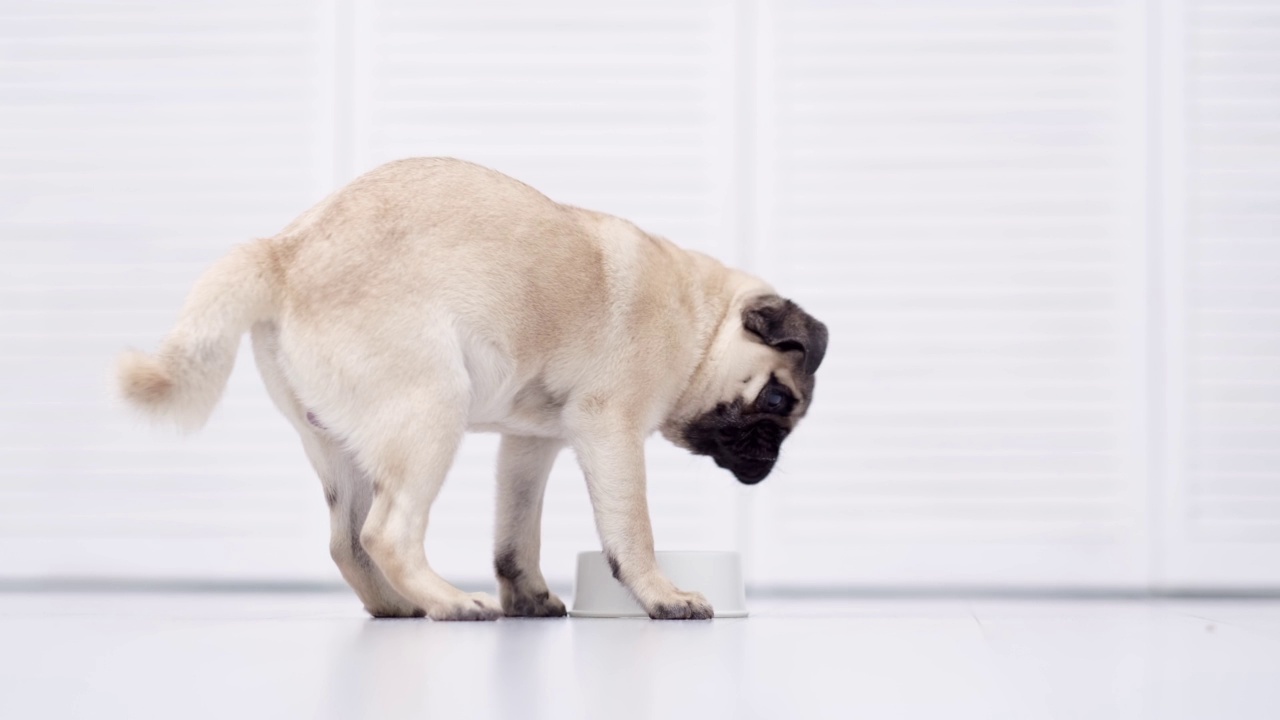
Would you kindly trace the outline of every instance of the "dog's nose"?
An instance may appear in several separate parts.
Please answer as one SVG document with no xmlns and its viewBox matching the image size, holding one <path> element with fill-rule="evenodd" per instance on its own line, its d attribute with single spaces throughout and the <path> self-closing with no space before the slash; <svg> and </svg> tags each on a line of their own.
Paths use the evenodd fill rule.
<svg viewBox="0 0 1280 720">
<path fill-rule="evenodd" d="M 762 468 L 751 468 L 735 469 L 734 474 L 737 480 L 741 483 L 747 485 L 752 485 L 757 484 L 766 478 L 770 473 L 772 469 L 772 463 Z"/>
</svg>

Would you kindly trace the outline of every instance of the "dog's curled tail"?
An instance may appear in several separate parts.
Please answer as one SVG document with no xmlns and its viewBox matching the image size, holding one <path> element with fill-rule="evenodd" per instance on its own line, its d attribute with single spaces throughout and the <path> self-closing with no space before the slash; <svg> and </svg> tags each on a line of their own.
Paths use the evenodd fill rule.
<svg viewBox="0 0 1280 720">
<path fill-rule="evenodd" d="M 117 373 L 120 392 L 127 402 L 154 420 L 174 425 L 186 432 L 197 430 L 205 424 L 219 400 L 233 368 L 241 337 L 254 323 L 271 319 L 275 313 L 277 284 L 266 241 L 258 241 L 236 247 L 201 276 L 187 298 L 176 325 L 153 356 L 136 350 L 126 350 L 119 359 Z"/>
</svg>

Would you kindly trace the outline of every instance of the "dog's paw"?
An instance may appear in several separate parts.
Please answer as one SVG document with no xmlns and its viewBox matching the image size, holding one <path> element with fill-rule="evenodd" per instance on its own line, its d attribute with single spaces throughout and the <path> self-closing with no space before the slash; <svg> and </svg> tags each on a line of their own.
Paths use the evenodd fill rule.
<svg viewBox="0 0 1280 720">
<path fill-rule="evenodd" d="M 562 617 L 567 614 L 565 605 L 555 594 L 545 590 L 534 592 L 525 592 L 516 590 L 502 592 L 502 604 L 505 615 L 509 617 Z"/>
<path fill-rule="evenodd" d="M 384 619 L 385 618 L 422 618 L 426 616 L 426 612 L 422 609 L 407 604 L 397 603 L 391 603 L 383 605 L 365 606 L 365 610 L 374 618 Z"/>
<path fill-rule="evenodd" d="M 490 595 L 486 593 L 477 592 L 468 594 L 462 592 L 455 600 L 435 604 L 426 611 L 427 616 L 434 620 L 441 621 L 489 621 L 496 620 L 503 616 L 503 610 L 498 601 Z"/>
<path fill-rule="evenodd" d="M 714 614 L 714 609 L 707 599 L 699 593 L 676 590 L 644 605 L 650 618 L 657 619 L 699 620 L 712 618 Z"/>
</svg>

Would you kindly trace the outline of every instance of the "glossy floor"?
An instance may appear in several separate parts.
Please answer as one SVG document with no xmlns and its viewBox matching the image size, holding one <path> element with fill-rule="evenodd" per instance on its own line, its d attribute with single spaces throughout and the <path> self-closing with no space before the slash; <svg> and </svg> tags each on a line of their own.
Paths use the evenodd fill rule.
<svg viewBox="0 0 1280 720">
<path fill-rule="evenodd" d="M 368 620 L 346 594 L 0 594 L 0 718 L 191 718 L 891 718 L 1280 718 L 1280 601 L 1103 600 L 754 600 L 750 619 L 688 623 L 635 620 L 505 620 L 485 625 Z"/>
</svg>

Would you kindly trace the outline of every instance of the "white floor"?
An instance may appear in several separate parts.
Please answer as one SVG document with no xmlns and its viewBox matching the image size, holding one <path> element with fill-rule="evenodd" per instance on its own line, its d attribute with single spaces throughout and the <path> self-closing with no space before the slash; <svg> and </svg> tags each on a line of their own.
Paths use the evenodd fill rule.
<svg viewBox="0 0 1280 720">
<path fill-rule="evenodd" d="M 253 595 L 0 594 L 0 718 L 191 718 L 882 718 L 1280 718 L 1280 601 L 754 600 L 750 619 L 688 623 L 635 620 L 507 620 L 486 624 L 367 620 L 351 595 Z"/>
</svg>

